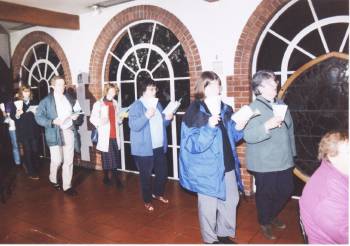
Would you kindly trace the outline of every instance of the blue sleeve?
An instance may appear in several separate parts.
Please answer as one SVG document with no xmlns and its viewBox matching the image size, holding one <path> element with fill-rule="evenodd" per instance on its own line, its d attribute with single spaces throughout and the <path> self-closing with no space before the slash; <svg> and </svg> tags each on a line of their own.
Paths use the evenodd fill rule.
<svg viewBox="0 0 350 246">
<path fill-rule="evenodd" d="M 183 142 L 183 147 L 189 152 L 194 154 L 199 153 L 201 153 L 207 150 L 211 146 L 218 131 L 218 127 L 212 128 L 208 125 L 203 126 L 199 128 L 195 127 L 189 128 L 183 123 L 182 122 L 181 138 Z"/>
<path fill-rule="evenodd" d="M 136 131 L 137 132 L 142 130 L 146 125 L 149 121 L 149 120 L 145 115 L 142 110 L 142 105 L 134 103 L 131 107 L 129 111 L 129 126 L 132 131 Z"/>
<path fill-rule="evenodd" d="M 36 111 L 35 118 L 36 122 L 41 126 L 46 128 L 50 127 L 54 127 L 52 124 L 52 119 L 49 119 L 47 116 L 47 104 L 45 100 L 42 100 L 39 104 L 39 105 Z"/>
</svg>

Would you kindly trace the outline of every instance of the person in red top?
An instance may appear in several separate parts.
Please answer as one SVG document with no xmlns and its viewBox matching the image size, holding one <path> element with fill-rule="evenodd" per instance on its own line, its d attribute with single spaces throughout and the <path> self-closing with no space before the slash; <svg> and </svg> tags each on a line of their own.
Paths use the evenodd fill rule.
<svg viewBox="0 0 350 246">
<path fill-rule="evenodd" d="M 108 83 L 104 86 L 104 90 L 103 97 L 94 104 L 93 107 L 90 118 L 90 122 L 95 126 L 98 132 L 98 140 L 97 144 L 96 149 L 101 151 L 102 155 L 102 165 L 104 172 L 103 184 L 108 185 L 112 184 L 111 176 L 113 176 L 117 187 L 120 188 L 123 186 L 117 174 L 117 169 L 120 165 L 121 161 L 120 144 L 120 137 L 118 123 L 118 106 L 117 102 L 114 98 L 118 92 L 118 88 L 117 85 Z"/>
</svg>

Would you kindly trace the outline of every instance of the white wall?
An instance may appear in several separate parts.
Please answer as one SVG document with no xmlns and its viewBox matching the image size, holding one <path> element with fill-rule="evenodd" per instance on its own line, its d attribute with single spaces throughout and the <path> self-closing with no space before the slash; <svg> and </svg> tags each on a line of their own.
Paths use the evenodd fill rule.
<svg viewBox="0 0 350 246">
<path fill-rule="evenodd" d="M 216 69 L 224 80 L 227 75 L 233 75 L 234 52 L 240 36 L 246 22 L 257 6 L 262 1 L 258 0 L 243 1 L 229 0 L 222 0 L 211 3 L 201 0 L 139 0 L 104 9 L 101 14 L 94 16 L 92 12 L 80 15 L 80 31 L 75 31 L 41 27 L 34 27 L 24 30 L 10 33 L 12 54 L 20 40 L 27 34 L 33 31 L 45 31 L 56 39 L 63 49 L 67 57 L 71 71 L 73 83 L 76 83 L 77 75 L 81 72 L 88 72 L 91 53 L 94 44 L 98 36 L 103 28 L 110 19 L 121 11 L 129 7 L 139 5 L 154 5 L 165 9 L 176 16 L 189 30 L 198 48 L 200 54 L 203 70 L 212 70 L 215 62 Z"/>
</svg>

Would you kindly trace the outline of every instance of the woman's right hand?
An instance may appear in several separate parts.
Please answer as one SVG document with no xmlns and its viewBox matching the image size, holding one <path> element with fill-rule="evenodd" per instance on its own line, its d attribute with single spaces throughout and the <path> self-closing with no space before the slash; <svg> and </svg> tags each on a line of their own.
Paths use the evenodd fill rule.
<svg viewBox="0 0 350 246">
<path fill-rule="evenodd" d="M 221 120 L 220 115 L 214 115 L 210 117 L 208 121 L 209 126 L 213 128 L 218 124 L 220 120 Z"/>
<path fill-rule="evenodd" d="M 266 130 L 269 131 L 267 130 L 273 129 L 277 127 L 281 127 L 281 126 L 283 119 L 280 117 L 275 116 L 271 118 L 267 121 L 266 121 L 264 125 Z"/>
<path fill-rule="evenodd" d="M 155 114 L 156 110 L 155 108 L 150 108 L 146 111 L 145 115 L 148 119 L 152 118 Z"/>
</svg>

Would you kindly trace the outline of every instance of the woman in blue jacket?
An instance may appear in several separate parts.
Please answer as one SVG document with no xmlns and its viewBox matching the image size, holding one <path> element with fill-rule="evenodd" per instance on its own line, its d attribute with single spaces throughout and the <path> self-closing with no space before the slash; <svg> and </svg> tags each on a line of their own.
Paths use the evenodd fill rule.
<svg viewBox="0 0 350 246">
<path fill-rule="evenodd" d="M 181 128 L 180 165 L 180 184 L 185 188 L 198 194 L 198 201 L 199 219 L 202 237 L 205 243 L 234 243 L 229 237 L 235 238 L 236 216 L 236 209 L 239 199 L 239 194 L 238 189 L 243 193 L 243 187 L 240 175 L 240 164 L 236 151 L 235 144 L 242 139 L 243 135 L 242 130 L 247 122 L 240 122 L 236 124 L 231 118 L 233 114 L 232 107 L 223 103 L 220 98 L 221 88 L 221 82 L 219 77 L 214 72 L 204 71 L 201 76 L 195 87 L 195 100 L 191 103 L 184 116 Z"/>
<path fill-rule="evenodd" d="M 165 185 L 167 177 L 167 162 L 165 154 L 168 146 L 167 141 L 166 126 L 168 126 L 174 114 L 166 115 L 162 114 L 163 109 L 156 97 L 157 89 L 155 82 L 151 79 L 147 79 L 140 83 L 140 91 L 142 96 L 131 105 L 129 112 L 129 120 L 131 147 L 131 154 L 133 155 L 135 163 L 140 173 L 140 178 L 144 205 L 147 211 L 152 212 L 154 208 L 151 202 L 152 198 L 160 201 L 165 204 L 169 202 L 164 196 Z M 155 175 L 154 194 L 152 191 L 151 177 L 153 168 Z"/>
</svg>

